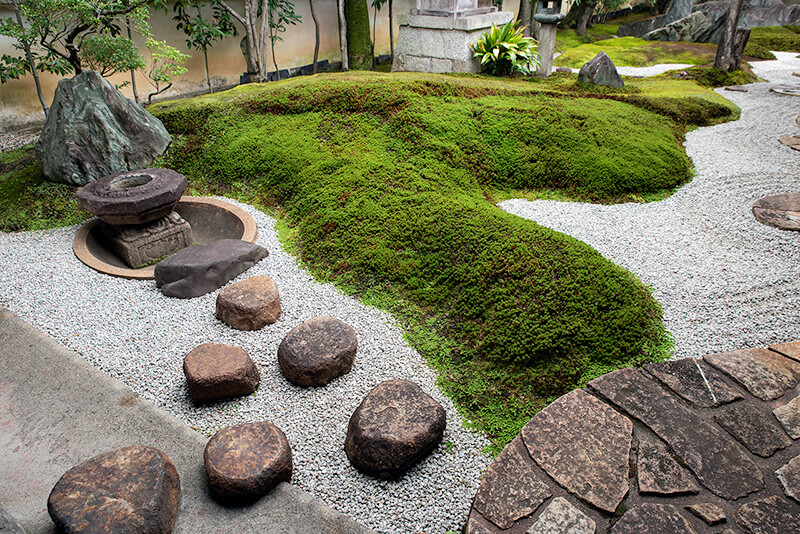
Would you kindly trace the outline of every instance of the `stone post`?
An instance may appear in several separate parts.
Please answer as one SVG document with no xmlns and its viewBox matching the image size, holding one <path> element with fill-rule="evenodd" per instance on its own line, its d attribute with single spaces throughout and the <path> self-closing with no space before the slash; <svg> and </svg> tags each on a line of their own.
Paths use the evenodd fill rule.
<svg viewBox="0 0 800 534">
<path fill-rule="evenodd" d="M 535 21 L 540 23 L 538 47 L 540 64 L 536 74 L 539 77 L 548 77 L 552 71 L 553 55 L 554 55 L 557 24 L 565 18 L 565 14 L 550 14 L 536 13 L 533 17 Z"/>
</svg>

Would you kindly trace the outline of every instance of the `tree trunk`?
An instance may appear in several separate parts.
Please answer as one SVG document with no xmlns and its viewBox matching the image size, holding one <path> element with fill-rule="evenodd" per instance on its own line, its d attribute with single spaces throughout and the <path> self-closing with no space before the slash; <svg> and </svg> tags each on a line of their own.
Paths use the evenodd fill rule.
<svg viewBox="0 0 800 534">
<path fill-rule="evenodd" d="M 345 10 L 345 16 L 347 23 L 348 60 L 350 69 L 359 70 L 367 70 L 371 69 L 373 60 L 372 45 L 370 38 L 370 29 L 368 9 L 366 0 L 344 0 Z"/>
<path fill-rule="evenodd" d="M 318 57 L 320 41 L 320 26 L 317 18 L 315 12 L 313 4 L 313 0 L 309 0 L 311 14 L 315 27 L 315 46 L 314 50 L 313 63 L 312 74 L 316 74 L 318 70 Z"/>
<path fill-rule="evenodd" d="M 588 0 L 590 1 L 585 1 L 580 4 L 580 10 L 577 15 L 576 22 L 576 31 L 581 35 L 586 35 L 588 23 L 593 13 L 597 3 L 596 0 Z"/>
<path fill-rule="evenodd" d="M 208 63 L 207 54 L 207 49 L 204 47 L 202 50 L 204 55 L 204 59 L 205 75 L 206 80 L 209 90 L 210 93 L 213 93 L 213 89 L 211 85 L 210 78 Z"/>
<path fill-rule="evenodd" d="M 37 68 L 30 49 L 30 43 L 27 40 L 23 43 L 27 61 L 32 75 L 33 76 L 38 97 L 46 118 L 48 111 L 48 107 L 44 99 L 38 74 Z M 17 21 L 20 27 L 23 27 L 23 21 L 18 8 L 18 0 L 13 0 L 14 10 Z"/>
<path fill-rule="evenodd" d="M 728 72 L 738 69 L 741 62 L 744 46 L 749 36 L 749 30 L 741 32 L 737 31 L 737 25 L 743 6 L 745 0 L 731 0 L 730 8 L 726 17 L 722 34 L 721 34 L 715 58 L 714 67 Z M 738 58 L 736 51 L 739 51 Z"/>
<path fill-rule="evenodd" d="M 392 4 L 392 0 L 388 0 L 388 6 L 389 26 L 390 48 L 390 59 L 393 64 L 394 61 L 394 48 L 393 25 L 393 19 Z"/>
<path fill-rule="evenodd" d="M 133 92 L 134 100 L 137 104 L 141 102 L 140 101 L 137 89 L 135 78 L 135 70 L 130 71 L 131 76 L 132 92 Z M 127 34 L 128 38 L 132 40 L 132 34 L 130 26 L 130 21 L 129 17 L 126 17 Z"/>
<path fill-rule="evenodd" d="M 348 49 L 349 49 L 347 35 L 347 21 L 345 13 L 345 0 L 337 0 L 339 17 L 340 39 L 340 43 L 342 62 L 342 71 L 349 71 L 349 65 L 348 56 L 349 58 Z"/>
<path fill-rule="evenodd" d="M 520 4 L 518 13 L 517 20 L 520 21 L 523 27 L 523 35 L 526 37 L 531 37 L 531 20 L 532 16 L 531 1 L 529 0 L 520 0 Z"/>
</svg>

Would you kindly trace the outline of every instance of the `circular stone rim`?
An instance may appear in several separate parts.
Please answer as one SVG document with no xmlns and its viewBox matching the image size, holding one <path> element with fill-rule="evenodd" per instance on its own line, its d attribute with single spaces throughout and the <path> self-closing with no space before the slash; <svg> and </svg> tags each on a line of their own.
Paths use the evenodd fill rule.
<svg viewBox="0 0 800 534">
<path fill-rule="evenodd" d="M 154 279 L 155 264 L 139 269 L 125 268 L 110 264 L 97 258 L 88 248 L 86 244 L 89 233 L 101 221 L 98 217 L 93 217 L 79 228 L 73 240 L 73 252 L 80 261 L 89 267 L 101 273 L 123 278 L 141 280 Z M 258 229 L 254 218 L 244 210 L 226 201 L 201 197 L 184 196 L 179 200 L 178 204 L 186 203 L 215 206 L 230 212 L 242 222 L 244 228 L 241 240 L 255 243 L 258 235 Z"/>
</svg>

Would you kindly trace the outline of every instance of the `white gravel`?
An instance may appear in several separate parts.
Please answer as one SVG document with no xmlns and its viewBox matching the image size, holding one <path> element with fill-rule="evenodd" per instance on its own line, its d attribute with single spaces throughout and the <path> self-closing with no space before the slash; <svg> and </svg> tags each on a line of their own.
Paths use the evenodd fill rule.
<svg viewBox="0 0 800 534">
<path fill-rule="evenodd" d="M 621 76 L 642 77 L 646 77 L 658 75 L 673 70 L 686 69 L 695 65 L 690 64 L 660 64 L 646 67 L 639 67 L 617 66 L 617 71 Z M 571 68 L 572 73 L 578 73 L 581 68 Z"/>
<path fill-rule="evenodd" d="M 751 84 L 746 93 L 717 90 L 742 108 L 741 120 L 695 130 L 687 135 L 686 148 L 695 165 L 697 176 L 665 201 L 643 204 L 602 205 L 515 199 L 499 204 L 503 209 L 586 242 L 610 260 L 629 270 L 652 288 L 655 298 L 663 305 L 666 327 L 674 337 L 676 358 L 800 340 L 800 234 L 767 227 L 756 222 L 750 211 L 752 203 L 763 196 L 800 191 L 800 153 L 780 144 L 777 138 L 798 133 L 795 120 L 800 111 L 800 98 L 768 92 L 771 84 L 796 82 L 791 73 L 800 69 L 800 60 L 795 53 L 775 52 L 778 60 L 752 63 L 755 73 L 771 83 Z"/>
</svg>

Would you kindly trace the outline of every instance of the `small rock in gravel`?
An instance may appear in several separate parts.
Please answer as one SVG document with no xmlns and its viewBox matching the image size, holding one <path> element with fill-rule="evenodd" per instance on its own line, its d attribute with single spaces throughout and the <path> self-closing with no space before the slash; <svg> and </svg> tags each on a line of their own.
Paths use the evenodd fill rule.
<svg viewBox="0 0 800 534">
<path fill-rule="evenodd" d="M 335 378 L 343 375 L 350 371 L 356 354 L 358 343 L 355 330 L 341 320 L 330 317 L 318 317 L 309 320 L 291 330 L 283 339 L 278 350 L 278 362 L 286 378 L 298 386 L 324 386 Z"/>
<path fill-rule="evenodd" d="M 216 303 L 216 317 L 230 326 L 239 330 L 258 330 L 267 325 L 275 323 L 281 315 L 281 304 L 277 287 L 272 278 L 265 276 L 255 276 L 226 287 L 218 295 Z"/>
<path fill-rule="evenodd" d="M 211 343 L 205 343 L 195 348 L 186 355 L 183 365 L 190 397 L 196 403 L 206 402 L 236 396 L 248 395 L 254 392 L 260 383 L 260 374 L 255 364 L 245 350 L 234 346 Z"/>
</svg>

